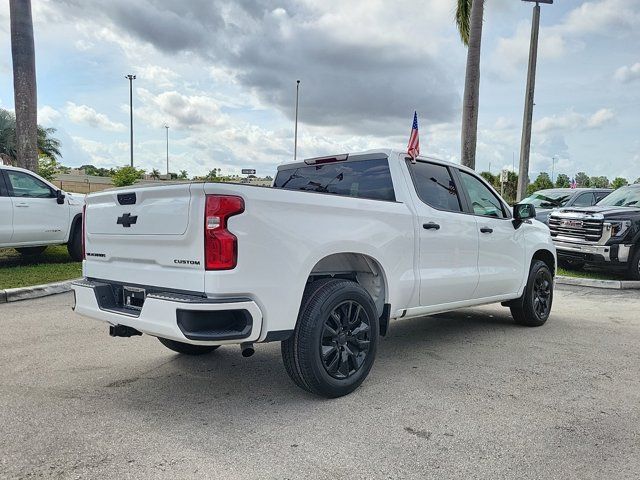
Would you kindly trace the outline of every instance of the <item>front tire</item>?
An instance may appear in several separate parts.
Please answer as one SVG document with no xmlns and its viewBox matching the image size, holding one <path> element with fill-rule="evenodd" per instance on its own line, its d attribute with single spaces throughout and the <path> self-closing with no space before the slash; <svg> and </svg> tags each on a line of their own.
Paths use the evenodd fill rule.
<svg viewBox="0 0 640 480">
<path fill-rule="evenodd" d="M 628 278 L 632 280 L 640 280 L 640 245 L 635 247 L 636 252 L 633 256 L 628 268 L 629 268 L 628 273 Z"/>
<path fill-rule="evenodd" d="M 175 352 L 187 355 L 201 355 L 209 353 L 215 350 L 220 347 L 217 345 L 211 346 L 197 345 L 189 344 L 168 339 L 164 338 L 158 337 L 158 340 L 166 347 Z"/>
<path fill-rule="evenodd" d="M 77 222 L 70 236 L 69 241 L 67 245 L 67 249 L 69 254 L 73 261 L 79 262 L 83 260 L 82 243 L 82 231 L 81 222 Z"/>
<path fill-rule="evenodd" d="M 379 322 L 374 303 L 367 291 L 356 282 L 340 279 L 324 279 L 309 284 L 305 290 L 296 327 L 292 336 L 281 344 L 282 357 L 288 374 L 299 387 L 317 395 L 329 398 L 334 398 L 346 395 L 357 389 L 366 378 L 374 363 L 378 342 Z"/>
<path fill-rule="evenodd" d="M 27 257 L 32 256 L 36 256 L 42 254 L 47 248 L 47 246 L 39 246 L 37 247 L 30 247 L 16 248 L 15 250 L 23 256 Z"/>
<path fill-rule="evenodd" d="M 523 295 L 515 304 L 511 306 L 511 313 L 516 323 L 526 326 L 535 327 L 543 325 L 547 320 L 550 314 L 553 298 L 553 290 L 554 286 L 553 275 L 548 265 L 542 261 L 538 260 L 533 260 L 527 283 Z"/>
</svg>

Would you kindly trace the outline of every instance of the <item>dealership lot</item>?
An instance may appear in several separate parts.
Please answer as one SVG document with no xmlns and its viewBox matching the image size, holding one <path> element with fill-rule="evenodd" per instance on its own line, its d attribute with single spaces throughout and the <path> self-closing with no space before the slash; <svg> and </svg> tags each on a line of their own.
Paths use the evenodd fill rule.
<svg viewBox="0 0 640 480">
<path fill-rule="evenodd" d="M 431 475 L 441 478 L 638 478 L 640 474 L 640 301 L 637 291 L 612 291 L 558 287 L 553 314 L 547 325 L 534 330 L 513 325 L 507 308 L 490 306 L 391 324 L 390 334 L 383 339 L 372 374 L 359 390 L 343 399 L 325 400 L 307 395 L 292 384 L 282 367 L 279 344 L 258 345 L 254 357 L 242 359 L 238 348 L 223 348 L 206 357 L 186 358 L 173 354 L 152 338 L 111 339 L 105 326 L 76 316 L 71 312 L 71 294 L 0 305 L 0 426 L 0 477 L 123 478 L 424 478 Z"/>
</svg>

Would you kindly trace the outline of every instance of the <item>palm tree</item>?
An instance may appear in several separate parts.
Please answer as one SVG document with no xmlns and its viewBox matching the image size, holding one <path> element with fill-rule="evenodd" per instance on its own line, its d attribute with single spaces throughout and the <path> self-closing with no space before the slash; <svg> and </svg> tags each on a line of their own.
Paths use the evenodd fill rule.
<svg viewBox="0 0 640 480">
<path fill-rule="evenodd" d="M 160 178 L 160 174 L 159 170 L 158 170 L 154 168 L 151 172 L 150 174 L 151 178 L 158 180 Z"/>
<path fill-rule="evenodd" d="M 11 112 L 4 109 L 0 109 L 0 155 L 9 160 L 10 163 L 20 165 L 18 162 L 16 142 L 16 116 Z M 37 125 L 37 155 L 44 156 L 53 159 L 59 159 L 61 155 L 60 149 L 61 145 L 59 140 L 53 136 L 56 132 L 56 128 L 47 128 Z"/>
<path fill-rule="evenodd" d="M 477 126 L 479 103 L 480 71 L 480 62 L 481 44 L 483 20 L 484 0 L 457 0 L 456 22 L 462 41 L 468 48 L 463 105 L 462 127 L 461 142 L 462 146 L 461 155 L 462 164 L 471 168 L 475 168 L 475 160 L 477 137 Z"/>
<path fill-rule="evenodd" d="M 10 17 L 14 88 L 14 100 L 16 116 L 15 153 L 17 165 L 37 172 L 38 165 L 37 142 L 38 138 L 37 121 L 37 99 L 33 27 L 30 0 L 10 0 Z"/>
<path fill-rule="evenodd" d="M 188 172 L 185 170 L 181 170 L 178 176 L 179 179 L 188 179 Z"/>
</svg>

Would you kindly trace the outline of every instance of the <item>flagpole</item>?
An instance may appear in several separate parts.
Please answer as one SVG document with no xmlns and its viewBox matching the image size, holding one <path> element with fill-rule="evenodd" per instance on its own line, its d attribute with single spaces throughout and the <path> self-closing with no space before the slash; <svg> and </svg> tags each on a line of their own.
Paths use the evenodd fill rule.
<svg viewBox="0 0 640 480">
<path fill-rule="evenodd" d="M 299 90 L 300 80 L 297 80 L 296 85 L 296 92 L 295 115 L 295 122 L 294 145 L 294 161 L 298 160 L 297 159 L 297 148 L 298 126 L 298 118 L 299 96 Z"/>
</svg>

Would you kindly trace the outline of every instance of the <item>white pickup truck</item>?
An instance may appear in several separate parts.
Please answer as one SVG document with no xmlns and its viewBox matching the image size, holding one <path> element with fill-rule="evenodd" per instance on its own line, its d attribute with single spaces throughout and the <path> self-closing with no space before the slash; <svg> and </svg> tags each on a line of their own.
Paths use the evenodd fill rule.
<svg viewBox="0 0 640 480">
<path fill-rule="evenodd" d="M 82 213 L 85 197 L 64 192 L 41 177 L 28 170 L 0 164 L 0 248 L 13 248 L 23 255 L 36 255 L 41 253 L 50 245 L 66 244 L 70 256 L 77 261 L 82 260 Z"/>
<path fill-rule="evenodd" d="M 512 210 L 480 176 L 461 166 L 429 158 L 420 158 L 414 163 L 399 152 L 384 150 L 311 159 L 280 166 L 272 188 L 222 183 L 197 183 L 120 189 L 89 195 L 86 206 L 84 280 L 75 284 L 75 312 L 109 323 L 111 336 L 153 335 L 171 350 L 186 354 L 203 354 L 227 344 L 240 344 L 244 356 L 252 355 L 254 343 L 280 341 L 285 368 L 298 387 L 331 398 L 347 394 L 359 386 L 372 368 L 380 334 L 385 335 L 390 320 L 420 316 L 496 302 L 509 306 L 517 323 L 530 326 L 544 325 L 551 311 L 556 255 L 547 227 L 533 219 L 536 209 L 523 203 Z"/>
</svg>

